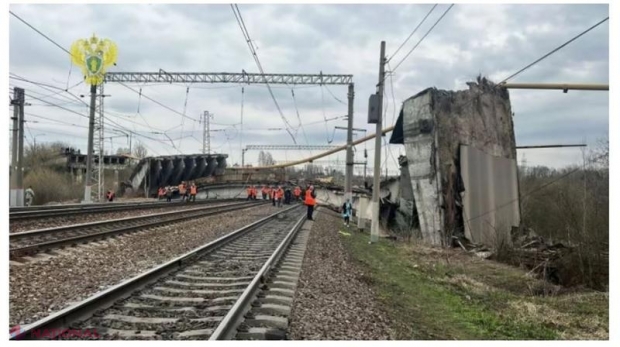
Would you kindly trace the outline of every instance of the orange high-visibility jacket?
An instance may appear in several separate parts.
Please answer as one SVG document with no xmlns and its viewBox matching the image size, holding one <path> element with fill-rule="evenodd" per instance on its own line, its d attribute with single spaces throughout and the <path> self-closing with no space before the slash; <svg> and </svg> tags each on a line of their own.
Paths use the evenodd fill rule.
<svg viewBox="0 0 620 347">
<path fill-rule="evenodd" d="M 190 194 L 192 195 L 196 195 L 197 193 L 197 187 L 193 185 L 190 188 Z"/>
<path fill-rule="evenodd" d="M 312 196 L 312 192 L 309 188 L 306 192 L 304 203 L 309 206 L 315 206 L 316 204 L 315 198 L 313 197 Z"/>
<path fill-rule="evenodd" d="M 186 188 L 185 184 L 181 184 L 178 186 L 179 192 L 182 196 L 183 195 L 186 193 Z"/>
<path fill-rule="evenodd" d="M 277 190 L 276 194 L 276 198 L 278 199 L 282 199 L 282 198 L 284 194 L 284 190 L 281 188 Z"/>
<path fill-rule="evenodd" d="M 248 195 L 252 195 L 252 188 L 250 187 L 248 187 L 247 190 L 246 189 Z"/>
<path fill-rule="evenodd" d="M 299 197 L 301 193 L 301 189 L 298 187 L 297 186 L 294 190 L 294 195 L 295 197 Z"/>
</svg>

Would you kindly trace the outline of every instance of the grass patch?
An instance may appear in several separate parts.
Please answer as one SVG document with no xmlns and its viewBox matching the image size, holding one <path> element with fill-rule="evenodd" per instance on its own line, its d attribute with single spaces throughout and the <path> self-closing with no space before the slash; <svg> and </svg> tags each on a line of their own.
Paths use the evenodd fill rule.
<svg viewBox="0 0 620 347">
<path fill-rule="evenodd" d="M 360 263 L 367 273 L 366 283 L 372 286 L 393 322 L 398 339 L 447 339 L 470 340 L 488 339 L 517 340 L 592 339 L 608 339 L 608 294 L 595 292 L 549 295 L 545 293 L 558 291 L 539 290 L 552 285 L 527 276 L 525 271 L 506 265 L 480 259 L 456 250 L 446 250 L 382 240 L 377 244 L 370 246 L 368 234 L 352 232 L 351 236 L 340 236 L 352 259 Z"/>
</svg>

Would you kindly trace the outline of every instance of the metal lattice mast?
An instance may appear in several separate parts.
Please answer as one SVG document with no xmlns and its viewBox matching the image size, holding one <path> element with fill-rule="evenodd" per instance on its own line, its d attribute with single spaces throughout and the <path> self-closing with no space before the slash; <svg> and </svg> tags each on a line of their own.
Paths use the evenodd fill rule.
<svg viewBox="0 0 620 347">
<path fill-rule="evenodd" d="M 104 96 L 104 89 L 103 84 L 98 86 L 97 103 L 95 115 L 95 133 L 93 147 L 93 151 L 96 155 L 94 157 L 98 158 L 98 163 L 94 163 L 92 173 L 92 181 L 95 188 L 92 192 L 92 199 L 95 201 L 103 201 L 104 187 Z"/>
<path fill-rule="evenodd" d="M 207 133 L 206 140 L 207 138 L 207 153 L 210 154 L 211 154 L 211 138 L 210 131 L 211 133 L 210 126 L 210 118 L 214 115 L 210 114 L 207 110 L 205 117 Z"/>
<path fill-rule="evenodd" d="M 207 134 L 206 123 L 206 116 L 208 112 L 209 111 L 204 111 L 202 116 L 201 119 L 203 127 L 202 152 L 202 154 L 206 154 L 206 138 Z"/>
</svg>

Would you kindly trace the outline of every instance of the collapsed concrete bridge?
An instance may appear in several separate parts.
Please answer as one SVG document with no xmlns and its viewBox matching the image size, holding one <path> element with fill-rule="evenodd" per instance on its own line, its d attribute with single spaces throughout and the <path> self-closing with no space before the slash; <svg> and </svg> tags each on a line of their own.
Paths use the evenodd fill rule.
<svg viewBox="0 0 620 347">
<path fill-rule="evenodd" d="M 131 175 L 128 181 L 124 183 L 124 191 L 130 189 L 134 191 L 142 190 L 146 190 L 149 195 L 156 194 L 158 187 L 171 185 L 174 186 L 178 185 L 183 181 L 190 181 L 198 179 L 219 176 L 223 175 L 227 164 L 226 160 L 228 156 L 225 154 L 193 154 L 191 155 L 163 156 L 143 158 L 138 164 Z"/>
</svg>

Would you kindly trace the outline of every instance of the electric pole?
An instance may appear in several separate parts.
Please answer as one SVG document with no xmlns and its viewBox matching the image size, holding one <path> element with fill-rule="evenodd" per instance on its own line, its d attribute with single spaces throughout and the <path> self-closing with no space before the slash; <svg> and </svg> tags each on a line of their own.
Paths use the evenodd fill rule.
<svg viewBox="0 0 620 347">
<path fill-rule="evenodd" d="M 348 111 L 347 142 L 346 162 L 345 179 L 345 200 L 350 199 L 352 200 L 352 189 L 353 167 L 353 153 L 352 142 L 353 124 L 354 90 L 354 84 L 350 83 L 348 87 Z"/>
<path fill-rule="evenodd" d="M 87 203 L 91 203 L 91 191 L 93 155 L 94 139 L 95 117 L 96 107 L 97 85 L 93 84 L 90 89 L 91 99 L 90 104 L 89 127 L 87 154 L 86 173 L 84 189 L 84 198 L 83 202 Z"/>
<path fill-rule="evenodd" d="M 22 184 L 23 150 L 23 127 L 24 123 L 23 116 L 23 109 L 25 104 L 24 99 L 24 89 L 15 87 L 14 90 L 14 94 L 12 104 L 14 109 L 13 110 L 12 148 L 11 179 L 10 206 L 23 206 L 23 188 Z"/>
<path fill-rule="evenodd" d="M 365 148 L 364 150 L 364 159 L 365 157 L 364 166 L 364 181 L 366 184 L 367 174 L 367 158 L 368 158 L 367 154 L 367 150 Z"/>
<path fill-rule="evenodd" d="M 377 115 L 375 143 L 374 172 L 373 178 L 372 203 L 372 212 L 371 235 L 370 243 L 378 242 L 379 232 L 380 200 L 380 181 L 381 151 L 383 107 L 384 81 L 385 79 L 385 41 L 381 41 L 380 54 L 379 78 L 378 89 L 378 98 Z"/>
<path fill-rule="evenodd" d="M 24 116 L 24 110 L 25 104 L 24 91 L 20 92 L 19 107 L 19 120 L 18 143 L 18 161 L 17 176 L 16 180 L 17 184 L 17 200 L 18 206 L 24 206 L 24 189 L 23 185 L 24 161 L 24 126 L 25 121 Z"/>
<path fill-rule="evenodd" d="M 244 87 L 242 87 L 241 109 L 240 118 L 240 131 L 239 133 L 240 147 L 242 159 L 241 162 L 241 167 L 245 167 L 244 162 L 244 156 L 245 152 L 243 148 L 243 133 L 242 135 L 243 129 L 243 118 L 244 98 Z"/>
</svg>

